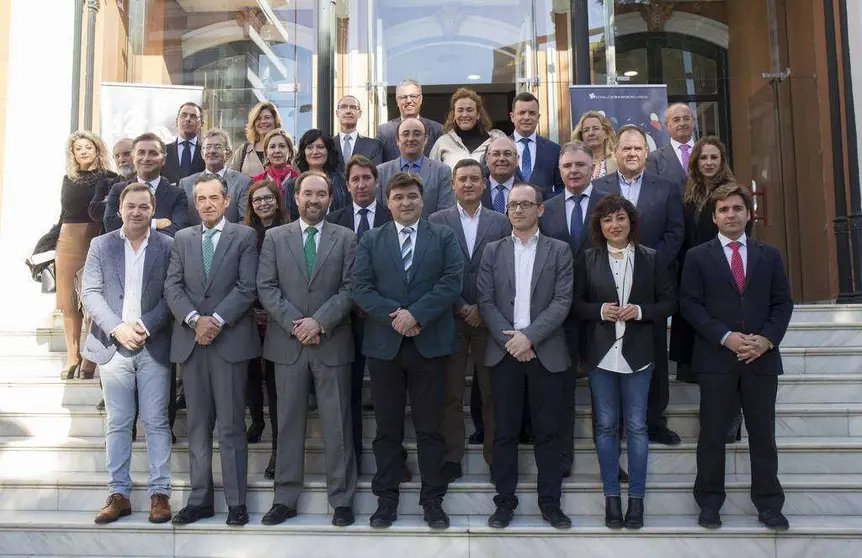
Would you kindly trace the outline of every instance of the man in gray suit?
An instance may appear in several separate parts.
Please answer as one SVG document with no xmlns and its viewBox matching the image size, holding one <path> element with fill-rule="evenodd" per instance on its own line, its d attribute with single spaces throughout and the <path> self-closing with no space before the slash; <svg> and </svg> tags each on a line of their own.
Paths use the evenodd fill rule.
<svg viewBox="0 0 862 558">
<path fill-rule="evenodd" d="M 322 424 L 329 503 L 334 509 L 333 525 L 343 527 L 355 522 L 352 506 L 357 480 L 357 469 L 354 457 L 350 405 L 351 364 L 354 359 L 352 332 L 349 319 L 351 305 L 352 267 L 356 246 L 353 230 L 323 221 L 332 197 L 332 184 L 325 174 L 309 170 L 300 176 L 295 183 L 299 220 L 268 231 L 262 246 L 257 280 L 260 302 L 270 317 L 262 356 L 274 363 L 278 400 L 278 436 L 274 504 L 262 521 L 266 526 L 278 524 L 297 515 L 297 504 L 303 485 L 308 394 L 313 383 Z"/>
<path fill-rule="evenodd" d="M 150 230 L 150 224 L 155 208 L 155 198 L 147 184 L 133 183 L 125 187 L 119 198 L 123 228 L 93 239 L 83 273 L 82 304 L 94 320 L 83 351 L 84 356 L 99 365 L 107 417 L 106 450 L 106 466 L 111 478 L 106 505 L 95 518 L 96 523 L 108 523 L 131 513 L 130 497 L 132 482 L 129 473 L 132 445 L 132 433 L 136 407 L 136 386 L 141 417 L 145 429 L 149 467 L 148 491 L 151 501 L 150 521 L 157 524 L 169 521 L 171 431 L 168 424 L 169 349 L 170 345 L 169 328 L 170 316 L 161 287 L 165 279 L 170 258 L 172 238 Z"/>
<path fill-rule="evenodd" d="M 231 202 L 225 211 L 225 218 L 232 223 L 243 223 L 247 209 L 248 199 L 248 193 L 251 183 L 250 177 L 225 166 L 231 154 L 231 146 L 229 138 L 226 132 L 219 128 L 213 128 L 205 133 L 202 143 L 202 149 L 203 157 L 206 167 L 204 172 L 218 175 L 228 183 L 228 192 Z M 193 192 L 193 186 L 198 177 L 203 173 L 199 172 L 181 179 L 178 184 L 184 191 L 188 200 L 188 217 L 187 226 L 199 225 L 201 221 L 194 203 Z"/>
<path fill-rule="evenodd" d="M 539 233 L 538 220 L 543 213 L 542 191 L 533 185 L 518 184 L 510 191 L 507 206 L 513 234 L 487 246 L 483 254 L 478 279 L 479 308 L 490 335 L 484 363 L 491 368 L 491 385 L 496 430 L 494 438 L 491 472 L 497 491 L 494 501 L 497 508 L 488 521 L 490 527 L 505 528 L 512 519 L 518 503 L 515 493 L 518 481 L 518 444 L 526 387 L 536 440 L 534 450 L 538 471 L 537 487 L 539 507 L 543 518 L 558 529 L 571 528 L 571 519 L 563 513 L 560 506 L 563 472 L 560 417 L 563 413 L 564 376 L 571 362 L 562 326 L 567 318 L 573 297 L 573 258 L 568 244 Z"/>
<path fill-rule="evenodd" d="M 511 226 L 504 215 L 481 205 L 485 184 L 481 163 L 471 159 L 463 159 L 454 166 L 452 185 L 458 202 L 455 206 L 432 214 L 428 222 L 449 226 L 455 233 L 461 248 L 465 266 L 461 296 L 454 309 L 458 339 L 458 352 L 450 357 L 447 367 L 446 386 L 442 423 L 444 442 L 443 473 L 450 482 L 462 476 L 461 462 L 465 452 L 465 428 L 462 402 L 465 385 L 465 373 L 470 353 L 474 354 L 475 376 L 479 380 L 485 431 L 483 450 L 485 461 L 491 464 L 491 450 L 494 432 L 493 408 L 488 368 L 483 364 L 488 334 L 477 304 L 477 277 L 483 252 L 487 244 L 508 236 L 511 232 Z"/>
<path fill-rule="evenodd" d="M 689 158 L 695 143 L 693 135 L 694 127 L 694 117 L 688 104 L 678 103 L 670 106 L 666 112 L 666 125 L 671 137 L 670 144 L 660 148 L 649 155 L 646 171 L 659 176 L 677 185 L 681 194 L 683 196 L 687 179 Z"/>
<path fill-rule="evenodd" d="M 422 153 L 428 138 L 424 124 L 420 119 L 412 118 L 401 121 L 397 129 L 397 143 L 400 156 L 377 167 L 379 176 L 378 203 L 386 205 L 385 192 L 388 182 L 396 173 L 403 172 L 419 175 L 423 184 L 423 202 L 422 217 L 426 218 L 434 212 L 454 206 L 455 199 L 451 184 L 451 171 L 448 165 L 428 158 Z"/>
<path fill-rule="evenodd" d="M 213 515 L 212 440 L 215 420 L 219 422 L 219 447 L 225 496 L 229 509 L 227 524 L 239 526 L 248 522 L 246 503 L 247 471 L 247 445 L 244 416 L 247 361 L 260 356 L 261 346 L 252 308 L 254 302 L 258 259 L 256 232 L 252 228 L 228 222 L 223 215 L 231 202 L 227 184 L 218 176 L 203 174 L 194 183 L 194 200 L 203 225 L 184 229 L 176 235 L 165 285 L 165 298 L 174 318 L 170 359 L 179 365 L 186 389 L 188 438 L 190 459 L 191 492 L 187 506 L 174 516 L 173 524 L 187 524 Z"/>
<path fill-rule="evenodd" d="M 400 116 L 379 126 L 377 132 L 377 138 L 382 144 L 382 159 L 384 163 L 398 158 L 399 152 L 396 138 L 398 133 L 398 128 L 401 122 L 408 119 L 416 119 L 421 121 L 427 133 L 428 139 L 424 147 L 424 154 L 427 156 L 439 137 L 443 135 L 443 128 L 439 122 L 420 116 L 420 112 L 423 99 L 421 86 L 419 82 L 413 79 L 405 79 L 396 86 L 396 103 L 399 109 Z M 381 182 L 383 188 L 386 184 Z"/>
</svg>

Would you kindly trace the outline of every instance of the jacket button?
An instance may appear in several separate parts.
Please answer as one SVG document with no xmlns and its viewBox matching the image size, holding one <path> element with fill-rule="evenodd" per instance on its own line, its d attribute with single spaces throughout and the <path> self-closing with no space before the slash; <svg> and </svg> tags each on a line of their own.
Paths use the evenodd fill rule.
<svg viewBox="0 0 862 558">
<path fill-rule="evenodd" d="M 123 295 L 120 295 L 119 298 L 122 299 L 123 299 Z"/>
</svg>

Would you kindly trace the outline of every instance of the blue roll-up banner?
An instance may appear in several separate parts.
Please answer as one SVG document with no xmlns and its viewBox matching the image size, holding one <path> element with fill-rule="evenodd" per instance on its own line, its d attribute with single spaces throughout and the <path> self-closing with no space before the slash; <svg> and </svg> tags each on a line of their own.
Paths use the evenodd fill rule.
<svg viewBox="0 0 862 558">
<path fill-rule="evenodd" d="M 648 140 L 650 152 L 669 143 L 670 135 L 665 125 L 664 116 L 668 105 L 667 98 L 666 85 L 576 85 L 570 86 L 572 125 L 573 131 L 580 118 L 581 114 L 587 111 L 599 111 L 609 118 L 616 130 L 627 124 L 635 124 L 646 132 Z"/>
</svg>

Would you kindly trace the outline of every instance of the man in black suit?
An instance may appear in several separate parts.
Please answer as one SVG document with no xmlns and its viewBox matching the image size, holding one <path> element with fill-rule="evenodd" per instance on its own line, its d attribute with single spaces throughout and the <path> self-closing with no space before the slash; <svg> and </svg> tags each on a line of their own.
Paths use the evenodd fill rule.
<svg viewBox="0 0 862 558">
<path fill-rule="evenodd" d="M 615 156 L 618 166 L 617 172 L 593 181 L 594 186 L 608 193 L 621 195 L 635 205 L 638 212 L 640 244 L 657 250 L 662 261 L 669 266 L 673 266 L 684 237 L 684 224 L 683 209 L 679 187 L 667 180 L 645 171 L 647 155 L 646 135 L 639 127 L 629 124 L 620 128 L 618 135 L 619 141 Z M 669 401 L 669 389 L 666 324 L 655 324 L 655 367 L 652 374 L 649 394 L 647 422 L 650 441 L 670 445 L 679 444 L 681 440 L 678 435 L 667 427 L 667 419 L 663 416 Z"/>
<path fill-rule="evenodd" d="M 421 219 L 423 202 L 421 178 L 407 173 L 398 173 L 386 184 L 386 197 L 394 221 L 364 234 L 360 241 L 354 265 L 354 300 L 367 314 L 363 352 L 368 360 L 377 427 L 374 449 L 377 471 L 372 482 L 372 490 L 378 498 L 378 508 L 369 521 L 374 528 L 389 527 L 397 518 L 399 487 L 405 465 L 402 449 L 406 396 L 409 391 L 418 449 L 419 467 L 422 481 L 419 498 L 425 520 L 432 529 L 446 529 L 450 521 L 441 505 L 448 487 L 442 472 L 444 442 L 440 427 L 445 390 L 445 368 L 448 357 L 457 351 L 456 329 L 452 308 L 458 302 L 462 287 L 463 259 L 456 235 L 451 229 Z"/>
<path fill-rule="evenodd" d="M 396 87 L 396 102 L 400 112 L 400 116 L 379 126 L 376 137 L 383 145 L 382 159 L 384 163 L 398 158 L 400 154 L 396 139 L 398 134 L 399 125 L 403 119 L 412 118 L 418 118 L 423 123 L 427 138 L 424 148 L 424 156 L 428 156 L 433 146 L 443 133 L 442 125 L 438 122 L 419 116 L 422 103 L 422 92 L 420 83 L 413 79 L 408 79 L 399 83 Z"/>
<path fill-rule="evenodd" d="M 172 142 L 167 145 L 166 158 L 162 174 L 172 184 L 177 185 L 181 179 L 196 173 L 202 172 L 205 168 L 205 162 L 202 156 L 202 150 L 199 139 L 199 135 L 203 124 L 202 108 L 195 103 L 189 102 L 182 105 L 178 111 L 177 118 L 178 137 Z"/>
<path fill-rule="evenodd" d="M 593 160 L 591 151 L 582 144 L 570 142 L 562 146 L 559 161 L 559 168 L 565 187 L 564 195 L 555 197 L 545 202 L 545 210 L 540 222 L 540 230 L 547 236 L 566 242 L 571 249 L 573 260 L 586 248 L 590 246 L 589 237 L 589 217 L 594 207 L 606 193 L 591 185 Z M 570 476 L 573 464 L 574 452 L 575 389 L 580 350 L 581 329 L 572 308 L 564 325 L 567 344 L 572 361 L 572 367 L 565 373 L 564 392 L 564 413 L 562 433 L 564 476 Z"/>
<path fill-rule="evenodd" d="M 343 172 L 346 164 L 353 155 L 363 155 L 377 165 L 383 162 L 382 155 L 382 144 L 380 140 L 359 135 L 356 128 L 362 113 L 361 105 L 358 99 L 351 95 L 347 95 L 338 101 L 336 115 L 339 126 L 339 133 L 334 136 L 337 151 L 339 155 L 338 166 L 338 171 Z"/>
<path fill-rule="evenodd" d="M 546 199 L 563 191 L 563 185 L 558 166 L 560 145 L 536 133 L 540 118 L 540 108 L 538 99 L 529 92 L 522 92 L 515 97 L 510 115 L 515 130 L 511 138 L 516 144 L 518 152 L 520 173 L 525 181 L 541 188 Z"/>
<path fill-rule="evenodd" d="M 741 402 L 748 434 L 751 465 L 751 499 L 758 511 L 758 520 L 772 530 L 786 530 L 790 525 L 781 512 L 785 495 L 778 479 L 778 466 L 775 436 L 775 409 L 778 375 L 783 373 L 779 345 L 788 327 L 793 309 L 790 288 L 780 253 L 776 248 L 747 237 L 745 228 L 751 216 L 753 198 L 745 187 L 730 183 L 717 188 L 710 197 L 715 204 L 713 218 L 719 230 L 717 237 L 688 251 L 682 275 L 680 305 L 682 314 L 697 332 L 693 349 L 693 367 L 697 370 L 700 387 L 700 432 L 697 449 L 697 476 L 693 492 L 700 509 L 699 524 L 711 530 L 721 526 L 719 511 L 725 500 L 725 434 Z"/>
<path fill-rule="evenodd" d="M 428 221 L 447 226 L 454 231 L 460 244 L 465 267 L 463 285 L 460 299 L 455 306 L 456 324 L 458 335 L 458 352 L 449 359 L 446 380 L 446 397 L 444 406 L 442 427 L 445 445 L 443 465 L 444 474 L 450 482 L 462 476 L 461 462 L 465 452 L 465 429 L 462 403 L 465 385 L 465 372 L 471 352 L 476 372 L 473 377 L 481 384 L 482 409 L 485 432 L 483 452 L 486 463 L 491 464 L 491 452 L 494 433 L 494 421 L 489 372 L 484 361 L 488 333 L 478 309 L 477 279 L 483 251 L 487 244 L 509 235 L 512 227 L 506 217 L 480 204 L 485 188 L 481 163 L 469 158 L 460 161 L 454 166 L 452 184 L 458 204 L 453 207 L 441 210 L 431 215 Z"/>
<path fill-rule="evenodd" d="M 392 220 L 392 215 L 386 207 L 377 203 L 378 175 L 375 163 L 361 155 L 354 155 L 347 163 L 346 171 L 347 185 L 353 200 L 352 204 L 330 213 L 326 217 L 326 221 L 351 229 L 357 234 L 357 243 L 365 233 Z M 367 360 L 362 353 L 366 313 L 355 304 L 351 313 L 355 356 L 352 365 L 351 388 L 351 415 L 353 426 L 353 440 L 358 472 L 361 468 L 362 430 L 362 385 Z"/>
<path fill-rule="evenodd" d="M 689 158 L 695 143 L 693 138 L 694 118 L 689 105 L 678 103 L 670 106 L 666 112 L 666 125 L 671 137 L 670 144 L 659 148 L 648 156 L 647 171 L 671 181 L 679 187 L 681 196 L 684 192 L 688 173 Z"/>
</svg>

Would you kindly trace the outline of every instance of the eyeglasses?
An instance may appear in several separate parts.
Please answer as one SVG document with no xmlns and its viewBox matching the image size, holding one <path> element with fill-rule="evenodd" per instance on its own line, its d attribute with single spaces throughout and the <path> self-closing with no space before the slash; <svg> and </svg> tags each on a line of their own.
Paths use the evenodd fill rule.
<svg viewBox="0 0 862 558">
<path fill-rule="evenodd" d="M 507 210 L 514 212 L 519 208 L 524 211 L 526 211 L 538 206 L 538 204 L 534 202 L 526 201 L 520 202 L 509 202 L 507 205 Z"/>
<path fill-rule="evenodd" d="M 266 204 L 270 204 L 276 201 L 274 195 L 266 195 L 260 197 L 252 198 L 252 205 L 255 206 Z"/>
<path fill-rule="evenodd" d="M 421 138 L 425 136 L 424 132 L 417 130 L 413 130 L 412 132 L 408 130 L 403 130 L 399 135 L 402 139 L 415 138 Z"/>
<path fill-rule="evenodd" d="M 401 95 L 397 96 L 397 100 L 401 101 L 402 100 L 407 100 L 414 101 L 418 100 L 421 96 L 421 94 L 404 94 L 406 95 Z"/>
</svg>

